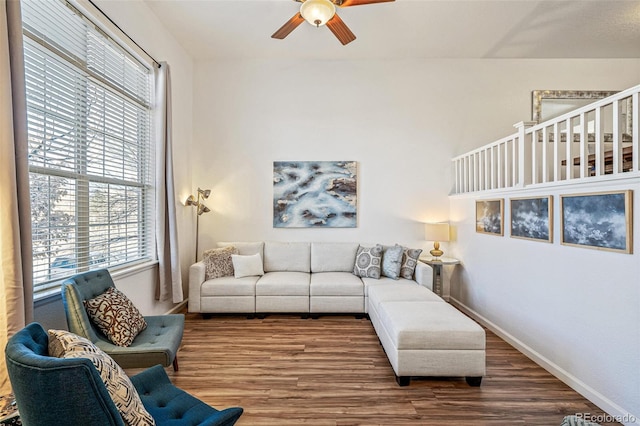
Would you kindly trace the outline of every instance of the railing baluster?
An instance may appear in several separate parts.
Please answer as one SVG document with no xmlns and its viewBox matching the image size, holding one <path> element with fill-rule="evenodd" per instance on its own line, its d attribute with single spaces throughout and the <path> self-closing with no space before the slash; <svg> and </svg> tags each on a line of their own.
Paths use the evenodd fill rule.
<svg viewBox="0 0 640 426">
<path fill-rule="evenodd" d="M 574 136 L 572 122 L 572 118 L 567 118 L 565 126 L 566 128 L 566 136 L 565 159 L 566 168 L 565 171 L 565 179 L 568 180 L 572 179 L 574 176 L 574 164 L 573 166 L 574 158 Z"/>
<path fill-rule="evenodd" d="M 542 182 L 545 183 L 549 181 L 549 172 L 548 174 L 549 168 L 549 152 L 548 148 L 549 142 L 549 133 L 548 126 L 543 128 L 542 155 L 542 159 L 541 163 L 542 169 Z"/>
<path fill-rule="evenodd" d="M 483 156 L 483 189 L 485 190 L 492 189 L 489 187 L 490 183 L 490 159 L 489 155 L 491 152 L 492 148 L 490 147 L 484 150 L 483 151 L 484 155 Z"/>
<path fill-rule="evenodd" d="M 502 152 L 502 148 L 503 144 L 499 144 L 498 146 L 497 144 L 496 169 L 496 175 L 497 173 L 496 180 L 496 186 L 493 187 L 495 188 L 503 188 L 504 186 L 502 181 L 503 171 Z"/>
<path fill-rule="evenodd" d="M 638 91 L 632 95 L 632 154 L 632 171 L 639 171 L 640 169 L 639 160 L 640 156 L 639 152 L 640 146 L 640 107 L 639 96 Z"/>
<path fill-rule="evenodd" d="M 538 144 L 539 134 L 539 130 L 537 130 L 532 133 L 531 154 L 532 179 L 531 183 L 535 184 L 540 182 L 539 169 L 539 165 L 538 167 L 539 160 L 538 160 L 540 148 Z"/>
<path fill-rule="evenodd" d="M 580 177 L 584 178 L 590 175 L 589 171 L 588 156 L 588 129 L 587 114 L 584 112 L 580 114 Z"/>
<path fill-rule="evenodd" d="M 476 191 L 480 190 L 479 186 L 478 185 L 479 178 L 478 171 L 478 155 L 476 152 L 473 156 L 473 190 Z"/>
<path fill-rule="evenodd" d="M 457 178 L 456 176 L 457 181 L 456 194 L 464 193 L 464 183 L 463 179 L 464 167 L 464 158 L 458 158 L 456 161 L 457 167 L 458 165 Z"/>
<path fill-rule="evenodd" d="M 595 166 L 595 176 L 600 176 L 604 175 L 604 132 L 604 128 L 602 116 L 602 112 L 603 108 L 600 106 L 595 109 Z"/>
<path fill-rule="evenodd" d="M 524 182 L 524 162 L 520 164 L 519 160 L 520 156 L 518 154 L 520 147 L 520 139 L 524 140 L 523 141 L 523 149 L 524 147 L 524 142 L 525 138 L 524 133 L 514 139 L 511 146 L 511 153 L 512 157 L 511 166 L 511 186 L 514 187 L 518 184 L 518 180 L 520 177 L 521 169 L 522 167 L 522 178 Z"/>
<path fill-rule="evenodd" d="M 559 124 L 557 121 L 553 126 L 553 181 L 558 182 L 560 179 L 560 150 L 561 136 L 559 132 Z"/>
<path fill-rule="evenodd" d="M 612 144 L 613 142 L 612 151 L 612 173 L 615 174 L 621 173 L 623 169 L 622 160 L 622 127 L 621 129 L 622 122 L 621 118 L 622 110 L 622 105 L 618 100 L 613 101 L 612 115 L 613 135 Z"/>
</svg>

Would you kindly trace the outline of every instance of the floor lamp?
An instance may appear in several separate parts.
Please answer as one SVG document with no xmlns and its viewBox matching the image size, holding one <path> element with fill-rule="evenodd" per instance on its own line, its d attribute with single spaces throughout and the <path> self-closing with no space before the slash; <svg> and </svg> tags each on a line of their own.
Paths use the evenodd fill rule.
<svg viewBox="0 0 640 426">
<path fill-rule="evenodd" d="M 204 213 L 210 212 L 210 209 L 204 204 L 203 204 L 202 200 L 207 199 L 211 193 L 210 189 L 203 190 L 199 187 L 197 190 L 197 196 L 191 195 L 187 198 L 185 202 L 185 206 L 193 206 L 197 208 L 196 227 L 195 254 L 195 262 L 199 261 L 198 260 L 198 253 L 199 231 L 199 217 Z"/>
</svg>

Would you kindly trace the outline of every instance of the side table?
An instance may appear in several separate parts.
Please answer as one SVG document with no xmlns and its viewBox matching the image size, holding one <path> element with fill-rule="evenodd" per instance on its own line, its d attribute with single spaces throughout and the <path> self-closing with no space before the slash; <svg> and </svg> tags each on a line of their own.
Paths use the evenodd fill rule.
<svg viewBox="0 0 640 426">
<path fill-rule="evenodd" d="M 435 261 L 432 256 L 428 255 L 429 256 L 422 256 L 418 259 L 422 262 L 427 264 L 431 266 L 433 270 L 433 287 L 434 293 L 442 297 L 443 289 L 443 265 L 455 265 L 460 264 L 460 260 L 453 258 L 441 257 Z"/>
</svg>

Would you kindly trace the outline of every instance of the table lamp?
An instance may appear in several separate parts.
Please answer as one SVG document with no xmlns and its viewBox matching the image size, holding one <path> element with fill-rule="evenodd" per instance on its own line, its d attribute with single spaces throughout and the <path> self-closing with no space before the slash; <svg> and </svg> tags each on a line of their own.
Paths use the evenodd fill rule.
<svg viewBox="0 0 640 426">
<path fill-rule="evenodd" d="M 450 240 L 449 233 L 449 223 L 425 223 L 425 240 L 430 241 L 434 241 L 434 248 L 429 252 L 433 256 L 433 260 L 440 260 L 440 258 L 444 252 L 440 248 L 440 242 L 447 242 Z"/>
</svg>

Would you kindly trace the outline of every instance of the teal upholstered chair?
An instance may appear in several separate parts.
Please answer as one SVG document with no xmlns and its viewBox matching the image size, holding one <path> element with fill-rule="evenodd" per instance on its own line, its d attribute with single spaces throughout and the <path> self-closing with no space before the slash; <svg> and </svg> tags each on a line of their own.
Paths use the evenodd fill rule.
<svg viewBox="0 0 640 426">
<path fill-rule="evenodd" d="M 109 355 L 123 368 L 137 368 L 148 367 L 158 364 L 165 366 L 173 365 L 174 371 L 178 370 L 177 352 L 181 343 L 184 329 L 184 315 L 178 314 L 151 316 L 144 317 L 148 327 L 137 335 L 130 346 L 124 347 L 113 344 L 90 320 L 84 306 L 83 301 L 92 299 L 115 285 L 108 271 L 104 269 L 75 275 L 64 282 L 62 288 L 62 297 L 69 331 L 88 339 Z"/>
<path fill-rule="evenodd" d="M 44 426 L 59 425 L 90 426 L 125 425 L 94 364 L 88 358 L 57 358 L 48 356 L 48 334 L 39 323 L 32 323 L 10 338 L 5 350 L 6 363 L 22 424 L 26 426 Z M 139 395 L 143 404 L 158 426 L 182 426 L 190 425 L 213 426 L 232 426 L 244 411 L 239 407 L 217 410 L 184 391 L 172 385 L 164 369 L 157 365 L 130 378 Z"/>
</svg>

